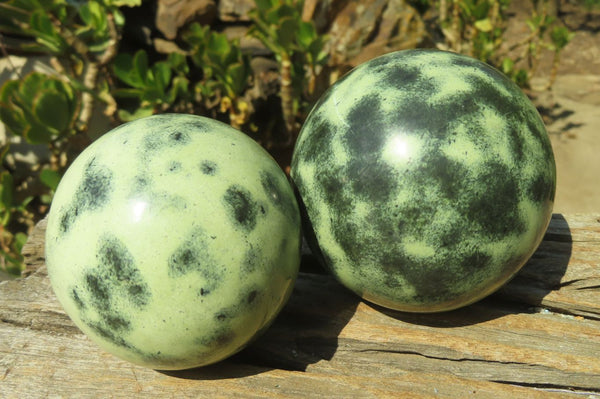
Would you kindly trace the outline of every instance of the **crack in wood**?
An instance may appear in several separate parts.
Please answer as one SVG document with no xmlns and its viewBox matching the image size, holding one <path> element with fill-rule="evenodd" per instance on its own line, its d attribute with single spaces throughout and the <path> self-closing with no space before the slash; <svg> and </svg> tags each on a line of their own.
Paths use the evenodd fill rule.
<svg viewBox="0 0 600 399">
<path fill-rule="evenodd" d="M 546 391 L 550 392 L 552 391 L 557 392 L 574 393 L 582 395 L 593 395 L 597 398 L 596 394 L 600 393 L 600 388 L 594 388 L 574 386 L 564 385 L 559 384 L 541 383 L 529 383 L 516 381 L 500 380 L 492 380 L 490 381 L 502 384 L 513 385 L 517 386 L 537 389 Z"/>
<path fill-rule="evenodd" d="M 588 309 L 584 308 L 576 309 L 578 308 L 573 308 L 569 310 L 557 307 L 553 307 L 549 302 L 548 304 L 544 303 L 544 306 L 540 306 L 532 307 L 532 313 L 554 314 L 562 317 L 575 318 L 582 320 L 596 321 L 600 321 L 600 313 L 593 312 Z"/>
<path fill-rule="evenodd" d="M 15 327 L 22 328 L 29 328 L 31 325 L 31 323 L 27 323 L 19 320 L 2 317 L 1 319 L 0 317 L 0 323 L 10 324 L 11 325 Z"/>
<path fill-rule="evenodd" d="M 415 355 L 423 357 L 428 359 L 439 360 L 443 360 L 455 362 L 480 362 L 488 364 L 516 365 L 523 366 L 531 366 L 535 367 L 540 366 L 536 364 L 511 361 L 505 361 L 484 359 L 472 358 L 453 358 L 441 356 L 428 355 L 417 351 L 402 350 L 384 349 L 361 349 L 354 352 L 361 352 L 365 353 L 372 352 L 376 352 L 398 354 Z"/>
<path fill-rule="evenodd" d="M 551 289 L 555 290 L 559 290 L 561 288 L 563 288 L 572 285 L 581 281 L 585 281 L 585 279 L 572 279 L 574 280 L 570 280 L 562 282 L 556 285 Z"/>
<path fill-rule="evenodd" d="M 11 371 L 11 368 L 9 367 L 7 367 L 3 374 L 2 378 L 0 378 L 0 380 L 5 380 L 8 375 Z"/>
<path fill-rule="evenodd" d="M 60 319 L 53 323 L 49 323 L 44 319 L 52 320 L 56 320 L 57 316 L 61 316 L 61 319 L 70 321 L 67 316 L 61 313 L 52 311 L 47 311 L 45 312 L 41 312 L 42 317 L 19 318 L 20 314 L 17 314 L 17 317 L 10 317 L 10 315 L 4 315 L 0 316 L 0 322 L 10 325 L 17 328 L 27 328 L 36 331 L 58 333 L 72 335 L 79 334 L 83 334 L 77 326 L 70 324 L 64 324 L 60 323 Z"/>
<path fill-rule="evenodd" d="M 599 285 L 595 285 L 582 287 L 576 288 L 576 290 L 585 290 L 596 289 L 600 289 L 600 283 Z"/>
<path fill-rule="evenodd" d="M 544 237 L 544 241 L 549 242 L 557 242 L 566 243 L 581 242 L 579 241 L 574 241 L 571 236 L 570 234 L 553 233 L 547 232 Z"/>
</svg>

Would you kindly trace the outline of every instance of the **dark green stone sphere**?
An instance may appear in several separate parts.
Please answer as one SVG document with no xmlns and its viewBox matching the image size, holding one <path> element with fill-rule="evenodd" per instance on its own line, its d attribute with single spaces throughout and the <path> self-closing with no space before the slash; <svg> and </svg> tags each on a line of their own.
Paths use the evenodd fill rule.
<svg viewBox="0 0 600 399">
<path fill-rule="evenodd" d="M 450 310 L 475 302 L 501 287 L 525 264 L 539 244 L 550 220 L 556 187 L 556 172 L 552 148 L 543 123 L 536 109 L 522 91 L 498 70 L 470 57 L 434 50 L 410 50 L 387 54 L 358 66 L 330 88 L 314 107 L 302 129 L 294 151 L 291 174 L 305 211 L 305 221 L 315 252 L 320 254 L 326 268 L 344 285 L 368 301 L 401 311 L 430 312 Z"/>
</svg>

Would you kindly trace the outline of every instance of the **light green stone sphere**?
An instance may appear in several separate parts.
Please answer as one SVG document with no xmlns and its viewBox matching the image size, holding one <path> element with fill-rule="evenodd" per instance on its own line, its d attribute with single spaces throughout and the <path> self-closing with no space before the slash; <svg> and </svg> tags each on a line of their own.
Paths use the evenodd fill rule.
<svg viewBox="0 0 600 399">
<path fill-rule="evenodd" d="M 169 114 L 149 117 L 122 125 L 98 139 L 75 160 L 62 179 L 52 202 L 46 234 L 46 262 L 53 289 L 65 310 L 78 327 L 105 350 L 125 360 L 154 369 L 185 369 L 214 363 L 236 353 L 268 327 L 289 298 L 299 268 L 301 236 L 299 210 L 292 190 L 285 175 L 273 159 L 252 139 L 220 122 L 192 115 Z"/>
</svg>

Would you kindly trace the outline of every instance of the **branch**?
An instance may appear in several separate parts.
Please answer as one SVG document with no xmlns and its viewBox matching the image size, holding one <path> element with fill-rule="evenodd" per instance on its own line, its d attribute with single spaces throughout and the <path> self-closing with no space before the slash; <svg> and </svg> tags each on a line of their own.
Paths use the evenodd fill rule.
<svg viewBox="0 0 600 399">
<path fill-rule="evenodd" d="M 109 45 L 100 58 L 95 61 L 89 61 L 83 77 L 83 86 L 90 91 L 82 92 L 82 106 L 77 123 L 78 130 L 82 131 L 88 128 L 89 121 L 92 115 L 94 103 L 94 97 L 91 92 L 95 89 L 98 79 L 98 75 L 101 68 L 106 65 L 116 56 L 118 47 L 118 32 L 115 24 L 113 15 L 109 13 L 107 16 L 108 27 L 110 38 Z M 108 109 L 111 114 L 116 110 L 116 103 L 112 96 L 104 96 L 108 104 Z"/>
</svg>

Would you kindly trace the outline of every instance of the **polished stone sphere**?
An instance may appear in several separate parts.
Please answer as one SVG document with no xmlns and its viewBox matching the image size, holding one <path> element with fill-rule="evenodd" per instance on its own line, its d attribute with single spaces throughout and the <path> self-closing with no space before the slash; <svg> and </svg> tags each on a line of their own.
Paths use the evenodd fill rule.
<svg viewBox="0 0 600 399">
<path fill-rule="evenodd" d="M 472 303 L 492 293 L 509 280 L 525 263 L 539 244 L 551 217 L 556 185 L 556 172 L 552 148 L 540 115 L 524 93 L 504 75 L 488 65 L 469 57 L 436 50 L 408 50 L 383 55 L 357 67 L 332 86 L 315 105 L 301 131 L 292 156 L 291 175 L 302 203 L 305 224 L 313 250 L 318 253 L 324 265 L 341 283 L 368 301 L 401 311 L 430 312 L 450 310 Z"/>
<path fill-rule="evenodd" d="M 203 117 L 179 114 L 168 114 L 149 117 L 122 125 L 101 137 L 84 151 L 68 169 L 57 189 L 51 205 L 46 236 L 46 262 L 53 289 L 67 313 L 81 330 L 108 352 L 131 362 L 154 369 L 184 369 L 213 363 L 232 355 L 267 328 L 287 301 L 297 275 L 300 261 L 300 215 L 293 191 L 285 175 L 274 160 L 252 139 L 225 124 Z"/>
</svg>

